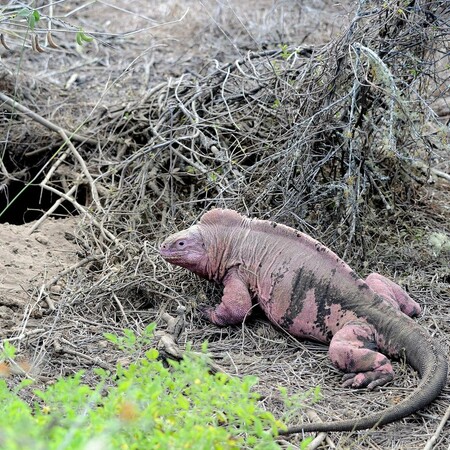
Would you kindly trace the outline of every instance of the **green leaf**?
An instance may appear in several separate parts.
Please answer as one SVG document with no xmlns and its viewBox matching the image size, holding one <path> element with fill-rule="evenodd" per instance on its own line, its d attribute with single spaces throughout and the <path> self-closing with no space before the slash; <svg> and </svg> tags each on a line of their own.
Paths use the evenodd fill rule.
<svg viewBox="0 0 450 450">
<path fill-rule="evenodd" d="M 153 337 L 154 331 L 156 327 L 156 324 L 154 323 L 150 323 L 152 324 L 147 325 L 143 331 L 143 336 L 148 337 Z"/>
<path fill-rule="evenodd" d="M 307 449 L 309 445 L 313 440 L 313 438 L 311 437 L 307 437 L 301 442 L 300 447 L 301 450 L 307 450 Z"/>
<path fill-rule="evenodd" d="M 123 333 L 124 333 L 125 336 L 130 344 L 134 344 L 136 341 L 136 336 L 132 330 L 130 329 L 124 329 Z"/>
<path fill-rule="evenodd" d="M 314 389 L 313 394 L 313 401 L 316 402 L 320 400 L 321 398 L 321 391 L 320 386 L 316 386 Z"/>
<path fill-rule="evenodd" d="M 33 384 L 34 382 L 33 380 L 29 379 L 24 379 L 15 387 L 14 391 L 16 394 L 21 390 Z"/>
<path fill-rule="evenodd" d="M 84 33 L 83 29 L 80 29 L 76 34 L 76 41 L 78 45 L 82 46 L 84 42 L 91 42 L 95 39 L 94 38 L 89 36 Z"/>
<path fill-rule="evenodd" d="M 32 30 L 34 30 L 36 20 L 33 14 L 30 14 L 27 19 L 29 28 Z"/>
<path fill-rule="evenodd" d="M 28 17 L 30 13 L 30 9 L 26 8 L 22 8 L 17 14 L 18 17 Z"/>
<path fill-rule="evenodd" d="M 76 41 L 78 45 L 82 46 L 83 44 L 82 37 L 81 39 L 82 31 L 78 31 L 76 34 Z"/>
<path fill-rule="evenodd" d="M 91 42 L 95 39 L 94 38 L 87 35 L 83 33 L 81 35 L 81 39 L 86 42 Z"/>
<path fill-rule="evenodd" d="M 14 358 L 16 353 L 16 349 L 10 342 L 5 340 L 3 343 L 3 353 L 4 357 L 8 359 L 12 359 Z"/>
<path fill-rule="evenodd" d="M 38 11 L 35 10 L 30 12 L 27 18 L 28 24 L 30 29 L 33 30 L 34 30 L 36 24 L 40 19 L 40 15 Z"/>
<path fill-rule="evenodd" d="M 151 349 L 145 353 L 146 357 L 150 360 L 152 361 L 157 359 L 159 355 L 159 351 L 157 349 L 153 348 Z"/>
<path fill-rule="evenodd" d="M 116 345 L 118 345 L 119 341 L 118 337 L 116 335 L 109 333 L 104 333 L 103 335 L 107 340 Z"/>
<path fill-rule="evenodd" d="M 179 407 L 183 409 L 188 410 L 190 406 L 190 402 L 183 396 L 179 396 L 177 399 L 177 403 Z"/>
</svg>

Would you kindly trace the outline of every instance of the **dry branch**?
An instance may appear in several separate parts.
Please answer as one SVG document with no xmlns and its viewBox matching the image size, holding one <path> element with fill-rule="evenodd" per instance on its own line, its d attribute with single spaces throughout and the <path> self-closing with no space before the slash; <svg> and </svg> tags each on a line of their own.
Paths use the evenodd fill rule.
<svg viewBox="0 0 450 450">
<path fill-rule="evenodd" d="M 248 213 L 283 221 L 301 229 L 309 222 L 327 234 L 315 237 L 339 243 L 344 256 L 365 251 L 364 224 L 369 211 L 394 214 L 400 203 L 414 197 L 414 191 L 427 180 L 413 169 L 418 165 L 428 167 L 436 140 L 432 143 L 420 130 L 429 123 L 442 128 L 436 115 L 430 114 L 430 84 L 444 86 L 448 81 L 448 73 L 438 68 L 440 48 L 448 45 L 445 4 L 420 2 L 414 7 L 404 7 L 397 1 L 386 3 L 360 2 L 355 18 L 342 38 L 319 48 L 288 47 L 249 53 L 241 60 L 221 65 L 216 61 L 201 74 L 187 74 L 158 85 L 145 96 L 96 120 L 100 133 L 112 133 L 137 143 L 113 168 L 114 180 L 106 173 L 102 179 L 117 195 L 107 201 L 110 210 L 126 210 L 129 217 L 147 215 L 144 210 L 149 210 L 154 229 L 169 216 L 188 222 L 213 205 L 232 207 Z M 111 147 L 110 151 L 112 159 L 117 149 Z M 146 143 L 139 148 L 138 141 Z"/>
<path fill-rule="evenodd" d="M 424 447 L 424 450 L 431 450 L 433 449 L 435 444 L 445 425 L 446 424 L 450 417 L 450 406 L 449 406 L 446 411 L 440 423 L 432 437 L 429 439 Z"/>
<path fill-rule="evenodd" d="M 0 92 L 0 99 L 4 102 L 2 106 L 8 109 L 10 112 L 15 113 L 19 112 L 28 116 L 49 129 L 59 133 L 62 131 L 73 139 L 82 143 L 90 144 L 95 145 L 98 143 L 98 140 L 89 138 L 67 130 L 63 130 L 62 128 L 29 109 L 17 101 L 8 97 L 5 93 Z"/>
<path fill-rule="evenodd" d="M 315 450 L 321 445 L 324 440 L 330 449 L 335 449 L 336 447 L 332 440 L 328 435 L 328 433 L 322 432 L 317 435 L 314 439 L 308 446 L 308 450 Z M 307 416 L 315 423 L 321 422 L 320 418 L 317 413 L 313 410 L 308 408 L 306 412 Z"/>
</svg>

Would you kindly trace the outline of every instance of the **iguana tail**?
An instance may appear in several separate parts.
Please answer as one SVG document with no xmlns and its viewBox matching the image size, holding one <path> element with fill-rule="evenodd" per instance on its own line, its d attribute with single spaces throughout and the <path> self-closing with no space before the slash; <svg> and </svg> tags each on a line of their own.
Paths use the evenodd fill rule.
<svg viewBox="0 0 450 450">
<path fill-rule="evenodd" d="M 447 374 L 448 370 L 447 357 L 443 351 L 423 329 L 413 321 L 407 320 L 405 325 L 391 331 L 390 335 L 394 334 L 396 341 L 403 350 L 407 361 L 419 374 L 421 378 L 419 385 L 404 401 L 383 411 L 366 416 L 359 419 L 350 419 L 342 421 L 318 423 L 309 423 L 279 431 L 280 435 L 304 432 L 311 432 L 354 431 L 373 428 L 401 419 L 429 405 L 441 392 L 447 382 Z"/>
</svg>

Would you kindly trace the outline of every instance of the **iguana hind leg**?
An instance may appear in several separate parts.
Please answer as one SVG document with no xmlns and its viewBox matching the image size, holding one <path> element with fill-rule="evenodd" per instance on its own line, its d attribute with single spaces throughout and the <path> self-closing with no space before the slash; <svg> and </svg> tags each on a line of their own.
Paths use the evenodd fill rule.
<svg viewBox="0 0 450 450">
<path fill-rule="evenodd" d="M 365 280 L 365 281 L 373 291 L 384 298 L 393 306 L 400 309 L 403 313 L 411 317 L 419 315 L 421 311 L 420 305 L 411 298 L 405 290 L 404 290 L 397 284 L 391 280 L 377 273 L 370 273 Z"/>
<path fill-rule="evenodd" d="M 361 388 L 366 387 L 370 389 L 383 385 L 395 378 L 392 366 L 388 358 L 377 351 L 374 330 L 368 323 L 362 320 L 356 320 L 348 323 L 334 335 L 330 343 L 329 354 L 330 358 L 336 367 L 347 373 L 343 378 L 343 387 L 350 386 L 356 388 Z"/>
</svg>

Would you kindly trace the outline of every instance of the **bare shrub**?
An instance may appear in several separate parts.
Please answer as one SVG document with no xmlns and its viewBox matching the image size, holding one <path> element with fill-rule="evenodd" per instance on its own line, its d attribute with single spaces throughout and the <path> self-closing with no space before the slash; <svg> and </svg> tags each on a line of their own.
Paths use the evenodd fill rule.
<svg viewBox="0 0 450 450">
<path fill-rule="evenodd" d="M 214 60 L 199 73 L 184 75 L 155 86 L 146 96 L 108 113 L 98 124 L 98 131 L 123 143 L 105 149 L 105 156 L 112 161 L 103 167 L 99 180 L 110 192 L 104 199 L 106 211 L 121 211 L 117 217 L 113 214 L 106 225 L 115 235 L 128 225 L 160 237 L 159 226 L 166 226 L 167 221 L 189 223 L 211 206 L 227 206 L 258 216 L 280 220 L 305 229 L 307 223 L 314 224 L 326 241 L 336 241 L 346 253 L 353 247 L 363 250 L 364 220 L 376 214 L 391 212 L 414 199 L 416 187 L 427 180 L 415 167 L 428 165 L 435 155 L 433 150 L 445 147 L 445 131 L 431 105 L 435 99 L 448 94 L 449 73 L 442 63 L 448 48 L 448 5 L 442 1 L 422 1 L 411 2 L 361 1 L 350 26 L 341 38 L 319 48 L 283 46 L 279 49 L 249 53 L 242 60 L 222 65 Z"/>
</svg>

